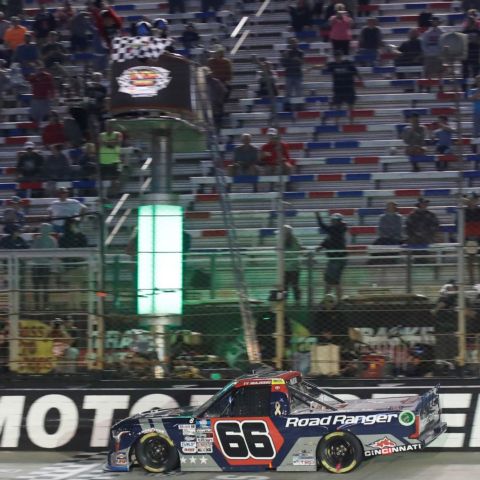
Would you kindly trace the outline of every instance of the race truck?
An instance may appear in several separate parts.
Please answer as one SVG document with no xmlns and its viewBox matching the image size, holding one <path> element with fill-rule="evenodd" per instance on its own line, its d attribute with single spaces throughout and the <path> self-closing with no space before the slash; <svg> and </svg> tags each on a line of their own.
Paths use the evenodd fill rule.
<svg viewBox="0 0 480 480">
<path fill-rule="evenodd" d="M 331 473 L 346 473 L 355 469 L 364 459 L 401 452 L 413 452 L 421 450 L 446 430 L 446 423 L 442 422 L 439 401 L 438 386 L 421 395 L 388 398 L 344 400 L 302 378 L 301 373 L 295 370 L 243 376 L 228 384 L 201 406 L 172 409 L 153 409 L 119 421 L 111 429 L 110 447 L 106 469 L 110 471 L 128 471 L 137 463 L 149 472 L 165 472 L 178 468 L 184 471 L 246 471 L 267 470 L 290 471 L 314 471 L 321 467 Z"/>
</svg>

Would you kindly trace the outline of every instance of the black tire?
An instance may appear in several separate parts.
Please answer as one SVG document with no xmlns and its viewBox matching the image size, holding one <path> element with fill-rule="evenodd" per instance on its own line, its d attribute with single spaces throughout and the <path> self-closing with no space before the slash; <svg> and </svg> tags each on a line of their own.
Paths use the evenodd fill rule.
<svg viewBox="0 0 480 480">
<path fill-rule="evenodd" d="M 337 474 L 342 473 L 347 473 L 352 471 L 363 461 L 363 449 L 360 441 L 354 435 L 347 432 L 336 431 L 325 435 L 321 440 L 317 448 L 317 463 L 329 472 Z"/>
<path fill-rule="evenodd" d="M 178 467 L 179 461 L 179 456 L 177 451 L 171 440 L 155 432 L 150 432 L 140 437 L 135 446 L 135 454 L 138 462 L 146 471 L 156 473 L 168 472 Z"/>
</svg>

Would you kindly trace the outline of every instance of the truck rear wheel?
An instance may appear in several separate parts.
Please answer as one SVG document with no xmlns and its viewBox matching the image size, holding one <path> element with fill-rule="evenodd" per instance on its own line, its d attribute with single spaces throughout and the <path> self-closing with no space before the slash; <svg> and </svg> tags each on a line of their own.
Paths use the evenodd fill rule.
<svg viewBox="0 0 480 480">
<path fill-rule="evenodd" d="M 357 437 L 347 432 L 342 432 L 338 431 L 327 434 L 321 440 L 317 449 L 317 462 L 331 473 L 347 473 L 354 470 L 363 460 L 363 449 L 361 444 Z"/>
</svg>

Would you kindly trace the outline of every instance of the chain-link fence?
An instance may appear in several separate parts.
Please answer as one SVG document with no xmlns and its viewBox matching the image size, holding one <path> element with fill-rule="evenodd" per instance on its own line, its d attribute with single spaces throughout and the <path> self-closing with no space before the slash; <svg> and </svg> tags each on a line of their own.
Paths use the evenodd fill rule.
<svg viewBox="0 0 480 480">
<path fill-rule="evenodd" d="M 162 375 L 205 378 L 232 377 L 252 368 L 248 361 L 242 324 L 229 256 L 226 252 L 192 253 L 184 254 L 183 315 L 170 316 L 162 331 L 152 332 L 152 316 L 137 315 L 137 271 L 135 258 L 124 255 L 106 255 L 104 289 L 100 288 L 99 253 L 92 249 L 72 249 L 67 253 L 59 250 L 47 253 L 35 250 L 1 254 L 1 310 L 0 361 L 3 369 L 19 374 L 69 374 L 100 370 L 108 377 L 149 378 Z M 282 368 L 295 368 L 309 375 L 346 376 L 368 378 L 414 376 L 454 375 L 461 365 L 465 374 L 477 376 L 480 324 L 477 286 L 465 288 L 465 336 L 459 335 L 458 286 L 456 280 L 456 248 L 446 246 L 424 252 L 394 251 L 382 256 L 350 251 L 342 276 L 343 298 L 338 300 L 333 293 L 326 294 L 324 277 L 329 259 L 322 253 L 307 250 L 298 257 L 298 296 L 289 291 L 285 304 Z M 282 307 L 276 289 L 276 252 L 266 250 L 242 252 L 250 301 L 263 363 L 278 366 L 278 309 Z"/>
<path fill-rule="evenodd" d="M 87 213 L 74 217 L 53 216 L 43 215 L 34 220 L 27 216 L 27 223 L 1 236 L 0 264 L 0 371 L 18 374 L 73 373 L 96 366 L 92 362 L 93 355 L 92 334 L 98 327 L 98 320 L 101 309 L 98 294 L 100 288 L 101 270 L 99 233 L 101 224 L 98 214 Z"/>
<path fill-rule="evenodd" d="M 465 308 L 466 336 L 458 335 L 458 311 L 457 256 L 456 247 L 444 246 L 423 251 L 394 250 L 372 254 L 351 251 L 346 258 L 341 280 L 343 296 L 340 300 L 332 293 L 326 293 L 325 277 L 331 257 L 309 250 L 298 255 L 298 281 L 286 296 L 282 367 L 300 369 L 306 374 L 371 378 L 387 376 L 413 376 L 454 375 L 459 365 L 465 366 L 465 373 L 478 375 L 478 334 L 480 330 L 478 292 L 476 286 L 465 288 L 466 302 Z M 184 267 L 183 314 L 171 321 L 161 334 L 166 345 L 165 356 L 159 359 L 155 353 L 155 338 L 151 337 L 148 318 L 136 317 L 136 260 L 122 255 L 108 256 L 106 290 L 112 293 L 107 301 L 106 334 L 107 369 L 125 374 L 131 368 L 128 363 L 140 352 L 145 375 L 154 375 L 154 366 L 161 366 L 164 374 L 202 377 L 231 376 L 251 367 L 247 360 L 245 342 L 230 258 L 227 252 L 186 253 Z M 257 336 L 264 363 L 278 366 L 277 315 L 280 306 L 276 289 L 277 256 L 275 250 L 244 251 L 242 255 L 251 306 L 255 319 Z M 466 348 L 464 358 L 458 358 L 463 351 L 462 344 Z"/>
</svg>

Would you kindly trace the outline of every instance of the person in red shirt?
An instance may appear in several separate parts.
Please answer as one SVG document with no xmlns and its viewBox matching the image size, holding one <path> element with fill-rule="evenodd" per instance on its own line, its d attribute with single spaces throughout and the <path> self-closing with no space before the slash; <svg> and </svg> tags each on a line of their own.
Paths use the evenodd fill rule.
<svg viewBox="0 0 480 480">
<path fill-rule="evenodd" d="M 33 121 L 39 126 L 42 121 L 48 117 L 51 109 L 51 101 L 55 96 L 55 86 L 53 77 L 45 68 L 42 63 L 37 69 L 36 73 L 32 74 L 28 79 L 30 81 L 32 89 L 32 96 L 30 108 L 30 115 Z"/>
<path fill-rule="evenodd" d="M 44 145 L 47 146 L 66 143 L 66 138 L 64 130 L 64 124 L 62 123 L 58 114 L 56 111 L 51 111 L 49 118 L 49 122 L 44 128 L 42 135 L 42 140 Z"/>
<path fill-rule="evenodd" d="M 100 1 L 95 4 L 88 2 L 88 9 L 91 13 L 100 35 L 110 49 L 112 38 L 120 33 L 122 26 L 122 18 L 116 14 L 115 10 L 104 1 Z"/>
<path fill-rule="evenodd" d="M 226 92 L 224 100 L 226 102 L 230 95 L 232 88 L 231 84 L 233 72 L 232 68 L 232 64 L 231 60 L 225 57 L 225 50 L 223 46 L 217 45 L 216 49 L 213 55 L 207 61 L 207 65 L 210 69 L 213 77 L 219 80 L 223 84 L 226 89 Z"/>
<path fill-rule="evenodd" d="M 261 164 L 266 175 L 279 175 L 280 173 L 284 175 L 290 175 L 294 173 L 295 165 L 295 161 L 290 157 L 287 144 L 280 141 L 277 129 L 273 128 L 269 128 L 267 134 L 269 139 L 267 143 L 263 145 L 260 150 Z M 286 182 L 285 187 L 285 191 L 291 191 L 290 183 Z M 279 170 L 279 154 L 280 152 L 282 165 L 281 172 Z M 271 183 L 270 186 L 270 190 L 273 190 L 275 184 Z"/>
<path fill-rule="evenodd" d="M 294 162 L 291 158 L 288 151 L 288 147 L 286 143 L 280 141 L 277 129 L 273 128 L 269 128 L 267 134 L 269 139 L 268 142 L 261 147 L 261 163 L 264 168 L 265 175 L 273 175 L 278 174 L 278 155 L 280 149 L 282 158 L 282 173 L 286 175 L 292 174 L 294 170 Z"/>
</svg>

